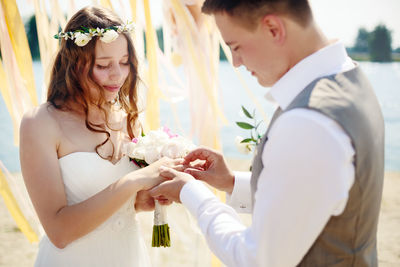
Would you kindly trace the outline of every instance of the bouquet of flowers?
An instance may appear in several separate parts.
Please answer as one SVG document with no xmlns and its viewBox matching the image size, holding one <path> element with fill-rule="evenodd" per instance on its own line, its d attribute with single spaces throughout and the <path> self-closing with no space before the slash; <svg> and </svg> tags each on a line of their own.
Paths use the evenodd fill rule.
<svg viewBox="0 0 400 267">
<path fill-rule="evenodd" d="M 176 158 L 182 158 L 186 156 L 188 152 L 189 152 L 195 148 L 194 144 L 184 137 L 174 134 L 167 127 L 163 127 L 158 130 L 148 132 L 146 135 L 142 134 L 142 136 L 138 138 L 134 138 L 126 147 L 125 153 L 138 167 L 145 167 L 163 157 Z M 166 221 L 166 212 L 165 207 L 159 204 L 157 200 L 155 200 L 154 222 L 152 240 L 152 247 L 170 247 L 170 240 L 169 227 Z"/>
</svg>

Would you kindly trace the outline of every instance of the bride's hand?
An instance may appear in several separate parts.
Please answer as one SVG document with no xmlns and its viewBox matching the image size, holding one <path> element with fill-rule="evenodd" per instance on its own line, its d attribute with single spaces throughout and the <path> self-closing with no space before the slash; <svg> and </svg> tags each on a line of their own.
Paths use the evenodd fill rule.
<svg viewBox="0 0 400 267">
<path fill-rule="evenodd" d="M 149 191 L 145 190 L 140 190 L 137 194 L 135 202 L 135 208 L 136 212 L 145 211 L 153 211 L 155 208 L 155 202 L 154 198 L 150 195 Z M 161 205 L 170 205 L 173 201 L 169 200 L 162 196 L 161 196 L 157 198 L 157 199 Z"/>
<path fill-rule="evenodd" d="M 183 159 L 173 159 L 164 157 L 159 160 L 155 162 L 144 168 L 135 171 L 131 174 L 134 174 L 136 179 L 140 182 L 140 190 L 148 190 L 166 180 L 165 178 L 160 176 L 160 167 L 163 166 L 171 168 L 178 170 L 183 170 Z"/>
<path fill-rule="evenodd" d="M 155 206 L 154 198 L 150 196 L 149 191 L 145 190 L 142 190 L 138 192 L 136 196 L 135 204 L 134 204 L 136 212 L 145 211 L 150 211 L 154 210 Z"/>
</svg>

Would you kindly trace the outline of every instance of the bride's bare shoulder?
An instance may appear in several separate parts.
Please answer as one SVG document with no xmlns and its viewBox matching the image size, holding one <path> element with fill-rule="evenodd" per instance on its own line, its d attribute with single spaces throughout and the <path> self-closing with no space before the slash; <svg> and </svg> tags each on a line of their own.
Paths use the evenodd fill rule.
<svg viewBox="0 0 400 267">
<path fill-rule="evenodd" d="M 20 130 L 22 134 L 25 131 L 38 131 L 42 132 L 46 131 L 49 132 L 53 132 L 58 130 L 58 125 L 56 113 L 58 112 L 51 104 L 46 102 L 27 111 L 24 115 L 21 121 Z"/>
</svg>

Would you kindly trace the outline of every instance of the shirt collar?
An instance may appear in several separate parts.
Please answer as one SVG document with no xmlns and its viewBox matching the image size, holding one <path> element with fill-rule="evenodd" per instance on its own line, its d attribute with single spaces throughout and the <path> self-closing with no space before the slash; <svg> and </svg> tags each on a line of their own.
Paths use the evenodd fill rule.
<svg viewBox="0 0 400 267">
<path fill-rule="evenodd" d="M 344 44 L 338 41 L 319 50 L 303 59 L 293 67 L 276 82 L 265 96 L 270 102 L 275 102 L 284 110 L 305 87 L 313 81 L 318 78 L 349 70 L 354 67 L 354 64 L 348 56 Z"/>
</svg>

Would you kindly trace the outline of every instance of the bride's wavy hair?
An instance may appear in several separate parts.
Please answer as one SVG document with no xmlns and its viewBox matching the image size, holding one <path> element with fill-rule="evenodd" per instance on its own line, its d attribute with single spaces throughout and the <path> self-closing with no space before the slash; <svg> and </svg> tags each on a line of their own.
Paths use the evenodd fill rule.
<svg viewBox="0 0 400 267">
<path fill-rule="evenodd" d="M 73 40 L 69 40 L 61 39 L 60 47 L 55 59 L 51 73 L 50 82 L 48 89 L 47 100 L 57 109 L 68 111 L 83 111 L 85 115 L 85 123 L 87 128 L 91 131 L 99 133 L 104 133 L 108 136 L 102 143 L 97 145 L 95 149 L 98 155 L 105 158 L 99 154 L 98 149 L 109 141 L 111 142 L 113 149 L 112 155 L 105 159 L 111 159 L 114 154 L 114 145 L 110 139 L 110 134 L 106 129 L 104 124 L 96 124 L 91 122 L 88 117 L 90 106 L 95 106 L 103 112 L 106 124 L 109 128 L 109 116 L 108 112 L 104 107 L 108 105 L 102 87 L 95 80 L 93 76 L 93 68 L 95 61 L 95 48 L 96 42 L 99 37 L 93 37 L 91 41 L 84 46 L 79 46 L 75 44 Z M 128 33 L 122 32 L 121 34 L 125 36 L 128 46 L 129 62 L 130 70 L 128 75 L 118 94 L 117 99 L 121 107 L 127 114 L 127 130 L 130 137 L 134 137 L 133 129 L 138 117 L 137 97 L 138 71 L 138 62 L 132 40 Z M 85 7 L 80 10 L 73 16 L 65 27 L 64 32 L 72 32 L 76 30 L 82 29 L 82 26 L 89 28 L 105 28 L 123 24 L 122 20 L 110 10 L 99 7 Z M 93 89 L 95 93 L 91 93 Z"/>
</svg>

